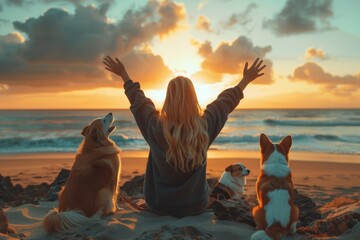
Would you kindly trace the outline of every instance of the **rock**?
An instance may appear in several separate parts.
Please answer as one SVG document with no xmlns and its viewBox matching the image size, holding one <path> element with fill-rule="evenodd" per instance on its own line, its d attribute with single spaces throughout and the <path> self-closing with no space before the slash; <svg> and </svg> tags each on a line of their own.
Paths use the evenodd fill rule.
<svg viewBox="0 0 360 240">
<path fill-rule="evenodd" d="M 319 234 L 327 236 L 338 236 L 345 233 L 349 229 L 356 225 L 360 220 L 360 200 L 358 202 L 351 204 L 343 206 L 339 208 L 328 214 L 328 216 L 324 219 L 319 220 L 314 223 L 311 229 L 315 234 Z"/>
<path fill-rule="evenodd" d="M 1 209 L 0 211 L 0 233 L 2 233 L 7 234 L 8 230 L 8 219 L 4 212 Z"/>
<path fill-rule="evenodd" d="M 1 174 L 0 177 L 0 200 L 1 198 L 3 202 L 7 202 L 14 201 L 16 198 L 16 190 L 13 185 L 11 181 L 10 177 L 3 177 Z"/>
<path fill-rule="evenodd" d="M 360 200 L 358 202 L 339 207 L 330 212 L 325 219 L 321 219 L 314 222 L 312 225 L 305 228 L 299 228 L 298 231 L 300 233 L 308 233 L 312 234 L 312 237 L 332 237 L 341 235 L 347 233 L 352 232 L 352 227 L 357 226 L 360 222 Z M 330 204 L 326 205 L 327 207 L 332 206 L 331 202 Z M 356 234 L 354 229 L 354 234 Z M 354 239 L 360 239 L 360 235 L 359 238 Z M 356 230 L 356 231 L 360 232 L 360 231 Z"/>
<path fill-rule="evenodd" d="M 123 186 L 120 187 L 120 191 L 124 191 L 127 195 L 133 198 L 144 198 L 143 195 L 143 188 L 144 184 L 145 174 L 141 175 L 139 175 L 132 178 L 131 180 L 124 183 Z"/>
<path fill-rule="evenodd" d="M 58 175 L 52 183 L 51 183 L 49 188 L 47 201 L 54 201 L 58 200 L 58 193 L 64 185 L 65 185 L 70 173 L 70 170 L 66 169 L 61 169 Z"/>
<path fill-rule="evenodd" d="M 14 234 L 15 232 L 15 230 L 13 228 L 9 227 L 8 219 L 4 212 L 3 212 L 1 208 L 0 211 L 0 233 L 7 234 Z"/>
<path fill-rule="evenodd" d="M 228 220 L 242 223 L 246 223 L 254 227 L 256 226 L 256 225 L 253 219 L 251 211 L 253 207 L 256 204 L 250 204 L 243 198 L 244 199 L 236 200 L 225 200 L 215 201 L 213 204 L 213 208 L 214 214 L 218 219 L 223 220 Z"/>
<path fill-rule="evenodd" d="M 321 219 L 321 213 L 319 212 L 315 203 L 312 199 L 302 194 L 298 193 L 298 192 L 295 188 L 294 193 L 294 203 L 299 209 L 300 214 L 299 219 L 298 227 L 304 227 L 308 226 L 313 222 L 318 219 Z"/>
<path fill-rule="evenodd" d="M 210 234 L 201 232 L 197 228 L 190 226 L 178 227 L 170 226 L 164 225 L 166 226 L 163 226 L 158 229 L 146 231 L 147 232 L 142 233 L 140 237 L 136 238 L 136 240 L 152 240 L 157 239 L 155 240 L 185 239 L 189 240 L 193 239 L 200 240 L 215 240 L 216 238 Z"/>
</svg>

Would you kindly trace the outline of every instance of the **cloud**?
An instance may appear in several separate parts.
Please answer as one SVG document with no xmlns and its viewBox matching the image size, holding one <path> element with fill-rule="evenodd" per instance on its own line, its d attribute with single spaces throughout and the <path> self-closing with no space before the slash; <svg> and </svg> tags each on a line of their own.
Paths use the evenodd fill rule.
<svg viewBox="0 0 360 240">
<path fill-rule="evenodd" d="M 322 86 L 326 90 L 334 93 L 338 95 L 345 95 L 350 94 L 358 90 L 360 86 L 360 72 L 356 75 L 352 75 L 338 76 L 328 73 L 320 66 L 312 62 L 308 62 L 301 66 L 296 68 L 292 76 L 289 76 L 289 79 L 293 81 L 302 81 L 306 82 L 310 84 L 314 84 Z"/>
<path fill-rule="evenodd" d="M 213 30 L 211 28 L 211 24 L 209 19 L 205 16 L 199 16 L 196 23 L 196 29 L 197 29 L 208 32 L 213 32 Z"/>
<path fill-rule="evenodd" d="M 271 19 L 263 21 L 263 27 L 271 30 L 280 36 L 290 35 L 313 32 L 327 30 L 332 28 L 329 19 L 333 16 L 332 5 L 332 0 L 320 0 L 316 1 L 310 0 L 304 0 L 300 1 L 296 0 L 287 0 L 287 1 L 283 9 L 276 15 Z"/>
<path fill-rule="evenodd" d="M 265 75 L 253 83 L 260 84 L 268 84 L 272 83 L 272 62 L 268 59 L 265 58 L 267 53 L 268 53 L 272 50 L 271 46 L 260 47 L 258 46 L 254 46 L 250 39 L 244 36 L 240 36 L 235 40 L 231 43 L 223 42 L 214 50 L 213 49 L 210 42 L 207 41 L 200 46 L 198 52 L 204 59 L 202 63 L 202 69 L 212 72 L 224 74 L 242 74 L 245 63 L 248 62 L 250 64 L 258 57 L 264 60 L 264 64 L 267 66 L 264 70 Z"/>
<path fill-rule="evenodd" d="M 23 0 L 6 0 L 5 2 L 9 5 L 21 6 L 26 2 Z"/>
<path fill-rule="evenodd" d="M 237 25 L 239 25 L 241 26 L 248 31 L 247 25 L 252 21 L 251 14 L 253 10 L 257 8 L 257 5 L 254 3 L 250 3 L 243 12 L 237 13 L 232 14 L 226 21 L 222 24 L 225 29 L 231 28 Z"/>
<path fill-rule="evenodd" d="M 166 81 L 172 76 L 172 72 L 164 63 L 160 55 L 154 55 L 153 53 L 146 51 L 133 51 L 126 55 L 122 59 L 126 67 L 128 72 L 131 76 L 134 81 L 140 82 L 141 86 L 147 88 L 155 88 L 161 86 L 161 87 L 165 86 Z"/>
<path fill-rule="evenodd" d="M 148 67 L 140 70 L 144 76 L 149 76 L 158 70 L 160 75 L 168 71 L 167 67 L 159 60 L 160 56 L 156 56 L 148 52 L 144 55 L 139 48 L 156 37 L 162 37 L 178 29 L 185 18 L 186 14 L 184 6 L 170 1 L 148 1 L 146 5 L 135 10 L 128 10 L 120 21 L 116 23 L 110 23 L 106 15 L 109 6 L 108 2 L 98 7 L 92 6 L 77 6 L 74 15 L 62 9 L 51 8 L 40 17 L 28 19 L 24 22 L 13 22 L 15 29 L 27 35 L 26 41 L 19 41 L 20 34 L 1 36 L 0 41 L 0 83 L 9 85 L 11 90 L 20 89 L 25 86 L 28 91 L 69 91 L 79 89 L 87 89 L 112 86 L 119 86 L 118 82 L 112 81 L 104 69 L 101 62 L 104 55 L 109 55 L 131 60 L 135 59 L 142 60 L 144 64 L 154 63 L 153 69 Z M 162 84 L 155 78 L 145 78 L 145 81 L 152 81 L 148 85 Z M 127 67 L 141 67 L 134 60 Z M 139 53 L 138 59 L 134 56 Z"/>
<path fill-rule="evenodd" d="M 325 53 L 322 49 L 310 48 L 309 48 L 306 50 L 305 57 L 308 61 L 309 60 L 313 58 L 317 58 L 323 60 L 327 58 L 326 54 Z"/>
<path fill-rule="evenodd" d="M 201 0 L 198 4 L 197 6 L 199 10 L 203 9 L 208 3 L 208 0 Z"/>
</svg>

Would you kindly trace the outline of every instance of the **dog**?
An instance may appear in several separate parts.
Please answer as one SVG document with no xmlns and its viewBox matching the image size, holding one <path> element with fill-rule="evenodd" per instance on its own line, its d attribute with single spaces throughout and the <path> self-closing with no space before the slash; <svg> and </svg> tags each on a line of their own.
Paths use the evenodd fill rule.
<svg viewBox="0 0 360 240">
<path fill-rule="evenodd" d="M 292 179 L 292 174 L 288 164 L 289 160 L 288 156 L 292 143 L 292 139 L 290 135 L 282 139 L 280 143 L 274 145 L 271 141 L 265 134 L 261 134 L 260 139 L 261 156 L 260 165 L 260 172 L 256 184 L 256 189 L 259 206 L 253 208 L 252 213 L 257 227 L 260 231 L 255 232 L 251 237 L 251 240 L 272 240 L 270 239 L 280 240 L 281 236 L 296 232 L 296 225 L 299 219 L 299 209 L 293 204 L 294 196 L 294 187 Z"/>
<path fill-rule="evenodd" d="M 250 172 L 243 164 L 239 163 L 235 163 L 227 167 L 226 168 L 219 181 L 215 185 L 213 190 L 211 194 L 211 198 L 215 198 L 216 200 L 231 199 L 236 200 L 241 198 L 245 191 L 244 188 L 246 184 L 246 176 L 248 176 Z"/>
<path fill-rule="evenodd" d="M 85 138 L 79 147 L 68 179 L 64 187 L 59 193 L 59 200 L 58 209 L 51 210 L 45 217 L 43 221 L 44 228 L 48 232 L 59 232 L 66 231 L 89 220 L 89 218 L 100 212 L 102 217 L 111 214 L 118 210 L 117 199 L 121 169 L 120 149 L 116 145 L 109 137 L 116 128 L 113 126 L 114 118 L 111 112 L 103 118 L 96 119 L 88 125 L 84 127 L 81 133 Z"/>
</svg>

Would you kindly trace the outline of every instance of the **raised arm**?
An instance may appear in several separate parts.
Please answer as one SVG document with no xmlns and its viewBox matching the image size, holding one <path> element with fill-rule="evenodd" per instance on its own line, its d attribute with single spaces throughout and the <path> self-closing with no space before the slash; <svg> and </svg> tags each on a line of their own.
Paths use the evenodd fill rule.
<svg viewBox="0 0 360 240">
<path fill-rule="evenodd" d="M 154 104 L 151 99 L 147 98 L 142 90 L 141 90 L 139 82 L 133 82 L 129 76 L 126 70 L 124 64 L 117 58 L 113 59 L 107 55 L 103 62 L 106 66 L 105 69 L 118 75 L 123 79 L 124 85 L 125 93 L 128 98 L 131 105 L 130 108 L 133 114 L 139 128 L 142 134 L 146 141 L 148 141 L 149 133 L 151 129 L 150 125 L 157 116 L 159 112 L 156 109 Z"/>
<path fill-rule="evenodd" d="M 259 61 L 259 59 L 256 59 L 249 69 L 246 62 L 243 73 L 243 78 L 235 87 L 227 89 L 220 93 L 216 100 L 207 106 L 204 113 L 204 116 L 208 124 L 209 142 L 211 144 L 220 132 L 223 127 L 228 119 L 228 115 L 234 110 L 239 103 L 243 96 L 243 91 L 247 86 L 247 85 L 253 81 L 257 78 L 263 75 L 265 73 L 260 73 L 265 67 L 265 65 L 261 66 L 263 61 Z"/>
</svg>

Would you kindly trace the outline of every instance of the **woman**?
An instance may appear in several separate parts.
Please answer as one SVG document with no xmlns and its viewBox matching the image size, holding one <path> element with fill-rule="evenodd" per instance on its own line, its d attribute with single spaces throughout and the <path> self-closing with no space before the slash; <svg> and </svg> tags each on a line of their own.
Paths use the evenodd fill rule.
<svg viewBox="0 0 360 240">
<path fill-rule="evenodd" d="M 118 75 L 123 79 L 125 92 L 131 104 L 130 108 L 141 132 L 150 147 L 146 170 L 144 189 L 145 200 L 149 210 L 161 215 L 169 215 L 180 217 L 199 214 L 206 210 L 208 203 L 208 187 L 206 179 L 206 168 L 207 150 L 223 127 L 228 117 L 243 97 L 243 89 L 251 82 L 264 74 L 259 72 L 265 68 L 257 59 L 248 70 L 248 63 L 245 64 L 243 78 L 238 85 L 222 92 L 215 101 L 208 105 L 203 113 L 199 105 L 194 87 L 190 79 L 180 76 L 176 77 L 169 82 L 166 96 L 162 110 L 158 111 L 151 100 L 145 96 L 138 83 L 131 80 L 123 64 L 116 58 L 106 57 L 103 62 L 108 70 Z"/>
</svg>

